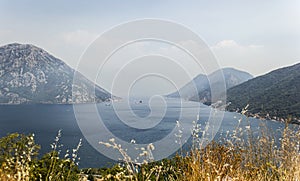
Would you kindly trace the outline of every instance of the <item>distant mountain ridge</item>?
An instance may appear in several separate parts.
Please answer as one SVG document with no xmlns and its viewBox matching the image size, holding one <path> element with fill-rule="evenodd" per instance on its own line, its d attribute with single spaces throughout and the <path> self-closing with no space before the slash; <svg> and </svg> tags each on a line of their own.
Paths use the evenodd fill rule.
<svg viewBox="0 0 300 181">
<path fill-rule="evenodd" d="M 252 114 L 258 114 L 264 117 L 270 117 L 274 119 L 282 118 L 286 118 L 289 116 L 297 117 L 300 118 L 300 63 L 291 66 L 278 69 L 264 75 L 255 78 L 248 81 L 237 86 L 233 87 L 227 91 L 227 101 L 232 103 L 226 108 L 231 111 L 238 111 L 245 107 L 249 103 L 248 112 Z"/>
<path fill-rule="evenodd" d="M 230 88 L 246 81 L 254 77 L 249 73 L 232 68 L 223 68 L 212 73 L 206 76 L 207 75 L 200 74 L 194 78 L 191 82 L 188 83 L 177 91 L 166 96 L 169 97 L 180 98 L 192 101 L 198 101 L 209 105 L 213 102 L 218 101 L 225 93 L 226 89 Z M 212 87 L 214 91 L 214 100 L 212 100 Z M 227 100 L 221 100 L 225 102 Z M 222 84 L 225 83 L 225 85 Z"/>
<path fill-rule="evenodd" d="M 21 44 L 13 43 L 0 47 L 0 104 L 19 104 L 30 103 L 65 104 L 79 103 L 100 102 L 111 98 L 112 95 L 84 77 L 83 75 L 79 74 L 79 80 L 73 85 L 73 78 L 75 71 L 61 60 L 51 55 L 44 50 L 35 46 L 27 44 Z M 95 90 L 95 96 L 93 93 Z"/>
</svg>

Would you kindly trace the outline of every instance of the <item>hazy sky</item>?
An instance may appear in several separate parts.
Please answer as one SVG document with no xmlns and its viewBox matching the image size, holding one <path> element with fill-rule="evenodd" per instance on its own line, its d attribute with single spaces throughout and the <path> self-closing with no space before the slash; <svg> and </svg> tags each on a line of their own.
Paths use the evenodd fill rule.
<svg viewBox="0 0 300 181">
<path fill-rule="evenodd" d="M 300 1 L 278 0 L 253 0 L 249 1 L 235 0 L 218 1 L 214 0 L 208 1 L 153 0 L 149 1 L 135 0 L 78 1 L 74 0 L 52 0 L 46 1 L 26 0 L 22 1 L 14 0 L 0 0 L 0 45 L 4 45 L 12 42 L 29 43 L 43 48 L 73 67 L 77 65 L 79 58 L 90 43 L 99 35 L 113 26 L 136 19 L 153 18 L 168 20 L 184 25 L 199 35 L 211 48 L 222 67 L 234 67 L 248 72 L 256 76 L 277 68 L 300 62 Z M 192 71 L 193 77 L 198 73 Z"/>
</svg>

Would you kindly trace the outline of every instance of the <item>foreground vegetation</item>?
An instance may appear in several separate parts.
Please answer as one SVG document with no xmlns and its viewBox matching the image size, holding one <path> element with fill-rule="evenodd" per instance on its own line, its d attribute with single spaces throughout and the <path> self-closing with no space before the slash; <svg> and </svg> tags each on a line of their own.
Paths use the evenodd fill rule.
<svg viewBox="0 0 300 181">
<path fill-rule="evenodd" d="M 292 129 L 287 123 L 278 141 L 278 143 L 272 135 L 272 131 L 262 124 L 258 132 L 253 131 L 249 124 L 243 127 L 238 125 L 236 129 L 231 132 L 226 132 L 221 139 L 210 143 L 204 147 L 200 138 L 204 131 L 198 130 L 199 126 L 195 124 L 193 132 L 193 145 L 191 151 L 186 154 L 182 153 L 173 158 L 155 162 L 151 162 L 147 156 L 154 148 L 151 144 L 146 148 L 141 149 L 142 155 L 146 157 L 143 163 L 133 163 L 121 146 L 112 139 L 107 143 L 101 143 L 110 148 L 122 152 L 124 162 L 111 168 L 92 168 L 79 170 L 76 162 L 78 161 L 77 154 L 80 144 L 74 149 L 71 157 L 67 154 L 62 158 L 60 157 L 59 144 L 60 132 L 52 145 L 52 150 L 40 159 L 36 157 L 38 153 L 39 146 L 34 143 L 33 135 L 24 136 L 16 133 L 0 139 L 0 180 L 109 180 L 180 180 L 193 181 L 204 180 L 210 181 L 241 180 L 300 180 L 300 156 L 299 152 L 300 138 L 300 133 L 299 129 L 295 124 Z"/>
<path fill-rule="evenodd" d="M 206 147 L 201 147 L 202 143 L 199 136 L 202 132 L 198 130 L 194 130 L 193 137 L 193 143 L 192 150 L 187 154 L 179 154 L 173 158 L 155 162 L 147 162 L 150 160 L 146 160 L 141 164 L 132 164 L 126 154 L 123 156 L 125 161 L 123 165 L 117 165 L 113 168 L 97 169 L 85 169 L 83 172 L 90 175 L 90 178 L 97 178 L 100 180 L 177 180 L 196 181 L 200 180 L 209 181 L 242 180 L 267 180 L 285 180 L 289 181 L 294 180 L 300 180 L 300 154 L 299 150 L 300 140 L 300 130 L 296 125 L 291 129 L 287 123 L 277 143 L 275 139 L 272 135 L 272 131 L 263 125 L 260 125 L 259 132 L 255 132 L 251 129 L 250 124 L 243 127 L 239 126 L 231 133 L 227 132 L 222 139 L 209 143 Z M 113 140 L 105 145 L 116 149 L 123 153 L 125 152 Z"/>
<path fill-rule="evenodd" d="M 81 140 L 75 149 L 74 148 L 70 154 L 68 149 L 63 157 L 61 155 L 61 149 L 62 145 L 60 144 L 59 140 L 61 136 L 61 131 L 59 131 L 51 147 L 52 148 L 50 152 L 45 154 L 38 160 L 38 153 L 40 146 L 35 143 L 33 134 L 29 135 L 14 133 L 0 139 L 0 180 L 10 181 L 29 180 L 41 180 L 45 181 L 56 180 L 78 180 L 78 175 L 79 171 L 78 166 L 78 155 L 77 155 L 79 148 L 81 145 Z"/>
</svg>

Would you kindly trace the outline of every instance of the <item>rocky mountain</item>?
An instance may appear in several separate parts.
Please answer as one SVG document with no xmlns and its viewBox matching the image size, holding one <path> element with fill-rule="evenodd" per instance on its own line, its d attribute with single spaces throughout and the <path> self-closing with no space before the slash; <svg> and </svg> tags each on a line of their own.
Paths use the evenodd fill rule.
<svg viewBox="0 0 300 181">
<path fill-rule="evenodd" d="M 274 119 L 278 119 L 278 117 L 285 118 L 289 116 L 300 118 L 300 63 L 292 66 L 278 69 L 264 75 L 255 78 L 248 81 L 237 86 L 233 87 L 227 91 L 227 101 L 232 103 L 226 108 L 231 111 L 238 111 L 245 107 L 249 103 L 248 112 L 252 114 L 259 114 L 259 116 L 270 117 Z"/>
<path fill-rule="evenodd" d="M 213 102 L 218 101 L 224 93 L 224 85 L 222 85 L 222 82 L 225 82 L 225 90 L 242 83 L 254 77 L 246 72 L 241 71 L 233 68 L 223 68 L 212 73 L 206 76 L 207 75 L 200 74 L 191 81 L 181 88 L 176 92 L 167 95 L 167 97 L 180 97 L 187 100 L 195 101 L 199 101 L 209 105 Z M 211 90 L 214 90 L 215 100 L 211 100 Z"/>
<path fill-rule="evenodd" d="M 0 47 L 0 104 L 13 104 L 32 103 L 67 104 L 76 103 L 99 102 L 111 98 L 111 94 L 106 91 L 84 77 L 83 75 L 79 74 L 79 80 L 73 85 L 73 78 L 75 71 L 62 61 L 49 54 L 44 50 L 35 46 L 26 44 L 21 44 L 13 43 L 15 44 L 10 44 Z"/>
</svg>

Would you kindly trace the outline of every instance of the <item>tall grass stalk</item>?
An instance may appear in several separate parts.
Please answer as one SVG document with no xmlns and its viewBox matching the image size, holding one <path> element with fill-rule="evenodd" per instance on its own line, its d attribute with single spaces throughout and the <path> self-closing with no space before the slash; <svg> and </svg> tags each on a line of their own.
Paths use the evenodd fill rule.
<svg viewBox="0 0 300 181">
<path fill-rule="evenodd" d="M 133 160 L 127 158 L 126 166 L 118 169 L 122 170 L 122 178 L 119 171 L 114 174 L 112 170 L 104 172 L 100 172 L 103 180 L 172 180 L 195 181 L 215 181 L 238 180 L 244 180 L 249 181 L 256 180 L 263 181 L 284 180 L 289 181 L 293 180 L 300 181 L 300 133 L 299 128 L 294 125 L 286 124 L 283 130 L 281 130 L 279 138 L 274 136 L 274 131 L 267 127 L 266 124 L 261 124 L 258 129 L 252 128 L 249 119 L 242 120 L 242 115 L 233 131 L 227 131 L 223 137 L 213 141 L 204 147 L 202 147 L 200 139 L 204 130 L 200 130 L 201 126 L 195 121 L 192 132 L 192 146 L 188 154 L 181 154 L 176 156 L 172 159 L 165 160 L 139 165 L 139 169 L 132 170 L 137 167 L 131 161 Z M 101 144 L 118 149 L 126 159 L 128 156 L 117 143 L 109 144 L 101 142 Z M 246 110 L 241 111 L 245 114 Z"/>
</svg>

